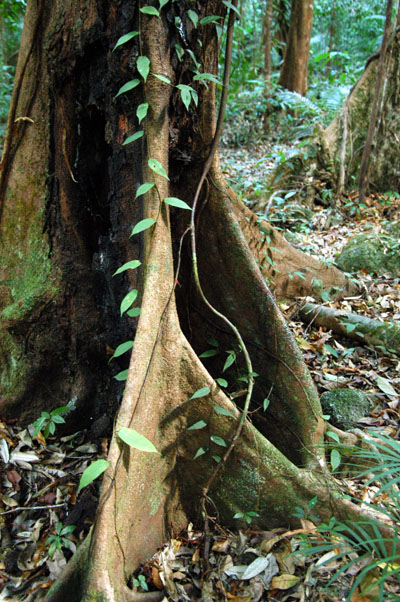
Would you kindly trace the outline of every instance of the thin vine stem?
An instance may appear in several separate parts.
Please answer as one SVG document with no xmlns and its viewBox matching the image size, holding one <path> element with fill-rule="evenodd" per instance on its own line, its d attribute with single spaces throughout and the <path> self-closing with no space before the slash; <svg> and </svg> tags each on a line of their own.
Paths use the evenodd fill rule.
<svg viewBox="0 0 400 602">
<path fill-rule="evenodd" d="M 212 305 L 207 298 L 202 288 L 199 275 L 197 257 L 195 223 L 196 211 L 201 190 L 211 166 L 218 144 L 221 135 L 227 101 L 229 86 L 233 36 L 233 28 L 235 16 L 234 9 L 230 9 L 228 21 L 223 82 L 223 88 L 215 133 L 210 151 L 197 186 L 193 202 L 190 226 L 193 269 L 195 284 L 203 301 L 213 314 L 219 317 L 233 332 L 244 355 L 248 377 L 248 387 L 243 410 L 230 444 L 221 460 L 216 466 L 209 477 L 202 491 L 202 503 L 205 516 L 205 531 L 207 536 L 209 531 L 207 514 L 205 506 L 209 490 L 220 469 L 227 460 L 235 445 L 240 435 L 248 413 L 254 385 L 253 369 L 251 359 L 242 337 L 236 326 L 223 314 Z M 233 0 L 232 4 L 235 9 L 238 1 Z M 205 554 L 207 558 L 207 549 Z"/>
</svg>

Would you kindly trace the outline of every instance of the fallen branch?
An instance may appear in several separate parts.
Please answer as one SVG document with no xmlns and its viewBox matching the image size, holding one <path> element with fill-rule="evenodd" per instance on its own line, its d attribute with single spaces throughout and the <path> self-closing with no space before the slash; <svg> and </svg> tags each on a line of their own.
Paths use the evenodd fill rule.
<svg viewBox="0 0 400 602">
<path fill-rule="evenodd" d="M 318 326 L 322 326 L 338 334 L 368 345 L 383 349 L 400 355 L 400 328 L 394 324 L 373 319 L 364 316 L 311 303 L 307 303 L 299 310 L 298 314 L 301 320 L 308 324 L 313 323 Z"/>
</svg>

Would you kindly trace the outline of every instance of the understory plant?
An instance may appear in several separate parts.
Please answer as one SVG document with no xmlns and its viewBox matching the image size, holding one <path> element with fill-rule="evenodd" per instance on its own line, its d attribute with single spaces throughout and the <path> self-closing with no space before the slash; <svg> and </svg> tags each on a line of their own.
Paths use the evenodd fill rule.
<svg viewBox="0 0 400 602">
<path fill-rule="evenodd" d="M 362 504 L 379 513 L 380 524 L 383 520 L 392 527 L 391 536 L 384 536 L 379 526 L 378 518 L 366 518 L 357 523 L 352 523 L 332 517 L 329 522 L 318 522 L 318 518 L 298 509 L 296 515 L 317 522 L 316 530 L 303 536 L 300 548 L 296 553 L 306 556 L 322 555 L 315 565 L 319 567 L 333 563 L 340 565 L 327 584 L 327 588 L 342 576 L 356 575 L 346 596 L 346 602 L 351 602 L 356 591 L 372 602 L 383 602 L 399 599 L 400 581 L 399 542 L 398 528 L 400 517 L 400 442 L 383 434 L 370 433 L 375 437 L 367 448 L 355 451 L 354 456 L 358 466 L 363 463 L 365 468 L 358 471 L 357 479 L 365 479 L 364 487 L 374 486 L 371 502 Z"/>
</svg>

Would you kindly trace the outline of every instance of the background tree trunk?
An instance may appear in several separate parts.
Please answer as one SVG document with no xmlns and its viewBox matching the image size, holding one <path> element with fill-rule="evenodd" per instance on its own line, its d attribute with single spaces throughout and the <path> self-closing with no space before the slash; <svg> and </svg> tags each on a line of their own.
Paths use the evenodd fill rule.
<svg viewBox="0 0 400 602">
<path fill-rule="evenodd" d="M 279 81 L 280 85 L 289 90 L 300 94 L 305 95 L 307 91 L 307 83 L 309 52 L 313 17 L 313 0 L 292 0 L 289 31 L 287 46 L 281 71 Z"/>
<path fill-rule="evenodd" d="M 380 51 L 368 59 L 364 72 L 350 93 L 343 108 L 332 122 L 324 131 L 322 135 L 323 148 L 327 151 L 326 163 L 336 170 L 336 179 L 348 185 L 354 177 L 358 180 L 362 154 L 370 122 L 373 99 L 377 83 L 377 74 Z M 397 28 L 390 38 L 384 68 L 387 83 L 384 87 L 383 96 L 381 100 L 380 118 L 376 127 L 374 141 L 372 145 L 368 170 L 368 183 L 371 191 L 378 190 L 382 192 L 390 190 L 397 191 L 400 186 L 398 163 L 399 142 L 398 138 L 399 116 L 399 61 L 400 33 Z M 346 136 L 342 135 L 347 127 L 348 132 Z M 347 144 L 341 144 L 344 137 Z M 344 173 L 340 179 L 340 170 Z"/>
</svg>

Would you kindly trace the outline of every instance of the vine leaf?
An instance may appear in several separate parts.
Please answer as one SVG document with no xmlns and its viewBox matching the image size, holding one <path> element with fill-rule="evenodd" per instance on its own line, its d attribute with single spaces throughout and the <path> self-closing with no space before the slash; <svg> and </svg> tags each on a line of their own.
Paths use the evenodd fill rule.
<svg viewBox="0 0 400 602">
<path fill-rule="evenodd" d="M 189 399 L 190 400 L 191 400 L 207 396 L 210 392 L 210 388 L 206 386 L 197 390 Z"/>
<path fill-rule="evenodd" d="M 125 311 L 127 311 L 134 302 L 136 299 L 138 295 L 138 290 L 136 289 L 132 289 L 134 290 L 129 291 L 122 301 L 121 304 L 120 309 L 121 317 Z"/>
<path fill-rule="evenodd" d="M 214 75 L 210 73 L 198 73 L 193 77 L 193 81 L 200 81 L 204 83 L 205 83 L 205 80 L 211 81 L 219 85 L 222 85 L 221 81 Z"/>
<path fill-rule="evenodd" d="M 132 231 L 131 236 L 132 236 L 146 230 L 154 225 L 155 221 L 153 218 L 145 218 L 137 223 L 134 227 Z"/>
<path fill-rule="evenodd" d="M 241 15 L 239 9 L 232 4 L 233 3 L 228 0 L 223 0 L 223 4 L 228 8 L 233 11 L 236 12 L 239 17 L 239 19 L 241 19 Z"/>
<path fill-rule="evenodd" d="M 198 97 L 197 93 L 191 86 L 183 84 L 179 84 L 176 86 L 180 91 L 181 99 L 185 106 L 187 110 L 188 110 L 191 100 L 192 98 L 194 103 L 197 107 L 198 100 Z"/>
<path fill-rule="evenodd" d="M 188 427 L 187 430 L 199 430 L 204 428 L 208 425 L 207 424 L 204 420 L 201 420 Z"/>
<path fill-rule="evenodd" d="M 330 457 L 330 461 L 333 472 L 337 469 L 341 462 L 341 456 L 340 452 L 336 449 L 332 449 L 331 452 Z"/>
<path fill-rule="evenodd" d="M 169 178 L 165 170 L 159 161 L 155 159 L 149 158 L 148 160 L 148 164 L 149 168 L 157 174 L 165 178 L 169 181 Z"/>
<path fill-rule="evenodd" d="M 160 10 L 170 1 L 168 0 L 159 0 Z"/>
<path fill-rule="evenodd" d="M 217 355 L 218 351 L 214 349 L 209 349 L 211 350 L 208 350 L 199 355 L 199 358 L 205 358 L 212 357 L 216 355 Z"/>
<path fill-rule="evenodd" d="M 129 370 L 127 369 L 125 370 L 124 370 L 115 375 L 114 378 L 115 379 L 118 381 L 124 381 L 127 379 L 128 373 Z"/>
<path fill-rule="evenodd" d="M 123 272 L 129 269 L 134 269 L 138 268 L 141 264 L 142 263 L 138 260 L 132 260 L 124 264 L 119 268 L 116 271 L 113 275 L 114 276 Z"/>
<path fill-rule="evenodd" d="M 218 445 L 223 447 L 227 447 L 227 444 L 224 439 L 220 437 L 215 435 L 211 435 L 210 438 L 211 441 Z"/>
<path fill-rule="evenodd" d="M 109 361 L 110 362 L 112 361 L 111 360 L 120 356 L 127 352 L 128 350 L 132 349 L 133 345 L 133 340 L 131 341 L 127 341 L 119 345 L 115 350 Z"/>
<path fill-rule="evenodd" d="M 142 12 L 144 14 L 155 16 L 159 17 L 160 15 L 159 11 L 154 7 L 150 6 L 146 6 L 141 8 L 140 7 L 140 12 Z"/>
<path fill-rule="evenodd" d="M 85 487 L 95 480 L 97 478 L 108 468 L 109 462 L 103 459 L 100 459 L 95 461 L 86 468 L 82 474 L 81 477 L 78 489 L 77 494 Z"/>
<path fill-rule="evenodd" d="M 176 197 L 168 197 L 164 199 L 164 202 L 169 205 L 180 208 L 189 210 L 191 211 L 192 209 L 186 202 Z"/>
<path fill-rule="evenodd" d="M 200 447 L 197 451 L 193 459 L 196 459 L 202 455 L 208 452 L 208 448 L 206 448 Z"/>
<path fill-rule="evenodd" d="M 169 78 L 160 74 L 158 74 L 152 73 L 153 76 L 165 83 L 171 85 L 171 82 Z"/>
<path fill-rule="evenodd" d="M 192 10 L 188 10 L 187 13 L 188 16 L 192 22 L 195 28 L 197 27 L 199 18 L 197 13 L 196 12 Z"/>
<path fill-rule="evenodd" d="M 122 86 L 119 90 L 115 97 L 116 98 L 122 94 L 127 92 L 133 89 L 139 85 L 141 80 L 137 79 L 133 79 Z"/>
<path fill-rule="evenodd" d="M 154 182 L 146 182 L 139 186 L 139 187 L 136 192 L 135 198 L 145 194 L 155 185 Z"/>
<path fill-rule="evenodd" d="M 143 136 L 144 132 L 145 131 L 141 130 L 130 136 L 123 142 L 123 145 L 126 145 L 131 143 L 135 141 Z"/>
<path fill-rule="evenodd" d="M 140 104 L 137 108 L 136 113 L 139 123 L 140 124 L 142 120 L 146 117 L 148 111 L 149 105 L 148 103 L 142 103 L 144 104 Z"/>
<path fill-rule="evenodd" d="M 140 315 L 141 309 L 140 307 L 135 307 L 137 308 L 133 308 L 127 311 L 127 315 L 130 317 L 136 317 Z"/>
<path fill-rule="evenodd" d="M 147 56 L 139 56 L 137 60 L 137 68 L 140 74 L 144 80 L 146 82 L 148 75 L 150 71 L 150 61 Z"/>
<path fill-rule="evenodd" d="M 217 378 L 216 381 L 220 387 L 226 387 L 228 386 L 228 382 L 225 379 L 221 378 Z"/>
<path fill-rule="evenodd" d="M 122 427 L 118 432 L 118 437 L 125 443 L 131 447 L 145 452 L 152 453 L 156 453 L 161 455 L 152 442 L 143 435 L 139 433 L 133 429 L 125 427 Z"/>
<path fill-rule="evenodd" d="M 223 372 L 229 368 L 234 362 L 236 358 L 236 355 L 233 351 L 233 353 L 229 353 L 229 354 L 226 360 L 223 368 Z"/>
<path fill-rule="evenodd" d="M 138 31 L 132 31 L 120 37 L 117 42 L 113 49 L 113 51 L 120 46 L 126 43 L 132 39 L 132 38 L 136 37 L 139 33 Z"/>
<path fill-rule="evenodd" d="M 215 406 L 214 408 L 215 412 L 221 415 L 230 417 L 232 418 L 236 418 L 234 414 L 228 410 L 220 406 Z"/>
</svg>

